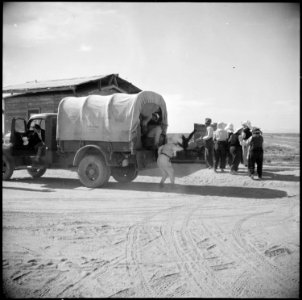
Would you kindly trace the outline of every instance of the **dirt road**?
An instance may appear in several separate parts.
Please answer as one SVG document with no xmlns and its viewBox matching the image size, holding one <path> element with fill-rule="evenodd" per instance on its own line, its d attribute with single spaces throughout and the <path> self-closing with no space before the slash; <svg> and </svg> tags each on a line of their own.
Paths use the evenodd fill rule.
<svg viewBox="0 0 302 300">
<path fill-rule="evenodd" d="M 32 180 L 25 171 L 15 171 L 11 181 L 3 182 L 3 288 L 6 296 L 22 298 L 111 297 L 265 297 L 276 298 L 299 297 L 299 273 L 300 251 L 299 229 L 300 215 L 299 166 L 291 165 L 264 166 L 263 181 L 250 180 L 242 166 L 238 175 L 214 172 L 196 165 L 176 165 L 176 187 L 167 184 L 164 188 L 159 188 L 158 170 L 141 173 L 132 184 L 119 184 L 112 179 L 104 189 L 89 189 L 82 186 L 73 172 L 49 170 L 41 179 Z"/>
</svg>

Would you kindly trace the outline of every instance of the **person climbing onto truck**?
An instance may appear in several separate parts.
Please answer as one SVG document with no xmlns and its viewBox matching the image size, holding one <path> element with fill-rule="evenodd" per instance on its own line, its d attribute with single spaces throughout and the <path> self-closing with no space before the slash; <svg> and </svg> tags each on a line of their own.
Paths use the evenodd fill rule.
<svg viewBox="0 0 302 300">
<path fill-rule="evenodd" d="M 158 149 L 160 138 L 162 132 L 161 123 L 161 119 L 160 114 L 156 112 L 151 114 L 151 116 L 143 120 L 142 123 L 141 129 L 142 135 L 142 142 L 143 146 L 147 149 L 154 150 Z"/>
<path fill-rule="evenodd" d="M 37 153 L 35 158 L 33 159 L 37 162 L 40 160 L 41 156 L 42 155 L 45 148 L 45 130 L 41 129 L 41 127 L 37 124 L 36 123 L 33 127 L 34 133 L 30 136 L 29 140 L 29 144 L 32 146 L 33 146 Z"/>
</svg>

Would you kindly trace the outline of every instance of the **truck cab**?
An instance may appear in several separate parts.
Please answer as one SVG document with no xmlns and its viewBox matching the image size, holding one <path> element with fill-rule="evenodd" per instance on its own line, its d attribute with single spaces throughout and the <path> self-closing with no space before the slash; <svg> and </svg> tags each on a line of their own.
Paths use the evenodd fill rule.
<svg viewBox="0 0 302 300">
<path fill-rule="evenodd" d="M 3 153 L 3 179 L 5 180 L 10 178 L 14 170 L 23 169 L 27 169 L 29 173 L 32 177 L 41 177 L 45 172 L 47 167 L 53 164 L 57 148 L 56 139 L 56 130 L 57 114 L 55 113 L 36 114 L 27 121 L 22 118 L 13 118 L 11 126 L 11 131 L 9 141 L 6 145 L 5 142 L 2 147 Z M 34 146 L 31 142 L 31 137 L 34 133 L 33 128 L 35 124 L 38 124 L 45 133 L 45 150 L 39 162 L 34 161 L 36 154 L 36 150 Z"/>
</svg>

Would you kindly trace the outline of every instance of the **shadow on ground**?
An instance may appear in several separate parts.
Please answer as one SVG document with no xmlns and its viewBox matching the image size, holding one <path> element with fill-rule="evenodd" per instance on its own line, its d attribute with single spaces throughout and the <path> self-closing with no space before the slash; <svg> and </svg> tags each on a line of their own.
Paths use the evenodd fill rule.
<svg viewBox="0 0 302 300">
<path fill-rule="evenodd" d="M 300 176 L 291 175 L 287 175 L 285 173 L 284 175 L 272 173 L 273 172 L 263 172 L 263 176 L 265 180 L 282 181 L 299 182 L 300 180 Z M 274 171 L 275 173 L 275 170 Z"/>
<path fill-rule="evenodd" d="M 276 198 L 287 197 L 287 193 L 283 191 L 274 189 L 248 187 L 204 185 L 185 185 L 175 184 L 174 186 L 169 183 L 166 184 L 161 188 L 158 183 L 150 182 L 139 182 L 135 182 L 127 183 L 109 182 L 99 190 L 106 189 L 124 191 L 135 191 L 167 193 L 171 193 L 187 195 L 213 196 L 239 198 L 269 199 Z M 86 189 L 86 188 L 82 186 L 78 179 L 66 179 L 45 177 L 34 180 L 30 178 L 25 178 L 21 180 L 11 180 L 14 181 L 18 181 L 22 182 L 40 184 L 42 188 L 5 187 L 6 189 L 23 190 L 38 192 L 54 192 L 58 189 L 73 189 L 81 187 L 81 188 Z"/>
<path fill-rule="evenodd" d="M 273 189 L 263 188 L 235 187 L 237 186 L 216 186 L 204 185 L 200 186 L 192 185 L 185 185 L 175 184 L 174 186 L 170 184 L 166 184 L 161 188 L 158 183 L 134 182 L 128 184 L 124 184 L 112 182 L 110 182 L 103 188 L 108 188 L 112 190 L 120 190 L 143 191 L 147 191 L 169 193 L 173 193 L 191 195 L 228 197 L 245 198 L 252 198 L 267 199 L 276 198 L 287 197 L 287 193 L 283 191 Z"/>
<path fill-rule="evenodd" d="M 180 163 L 182 164 L 175 163 L 173 165 L 175 176 L 180 178 L 191 175 L 192 174 L 196 172 L 206 168 L 205 164 L 199 163 Z M 142 176 L 161 177 L 161 173 L 158 167 L 154 168 L 140 171 L 138 175 Z"/>
</svg>

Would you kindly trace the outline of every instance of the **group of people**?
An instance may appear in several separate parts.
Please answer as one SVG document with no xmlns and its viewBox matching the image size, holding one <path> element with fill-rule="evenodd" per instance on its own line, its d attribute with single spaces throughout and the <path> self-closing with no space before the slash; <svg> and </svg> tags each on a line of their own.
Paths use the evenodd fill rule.
<svg viewBox="0 0 302 300">
<path fill-rule="evenodd" d="M 228 164 L 231 174 L 236 174 L 240 163 L 242 163 L 248 168 L 248 175 L 252 178 L 254 178 L 255 172 L 255 165 L 257 165 L 257 174 L 259 179 L 262 179 L 263 159 L 263 138 L 261 130 L 257 127 L 252 127 L 251 122 L 247 121 L 242 123 L 242 127 L 235 131 L 232 123 L 226 124 L 221 122 L 217 124 L 217 128 L 214 132 L 212 125 L 212 120 L 206 117 L 205 122 L 207 134 L 201 138 L 203 139 L 205 148 L 205 160 L 208 167 L 213 169 L 215 173 L 219 167 L 222 173 Z"/>
</svg>

